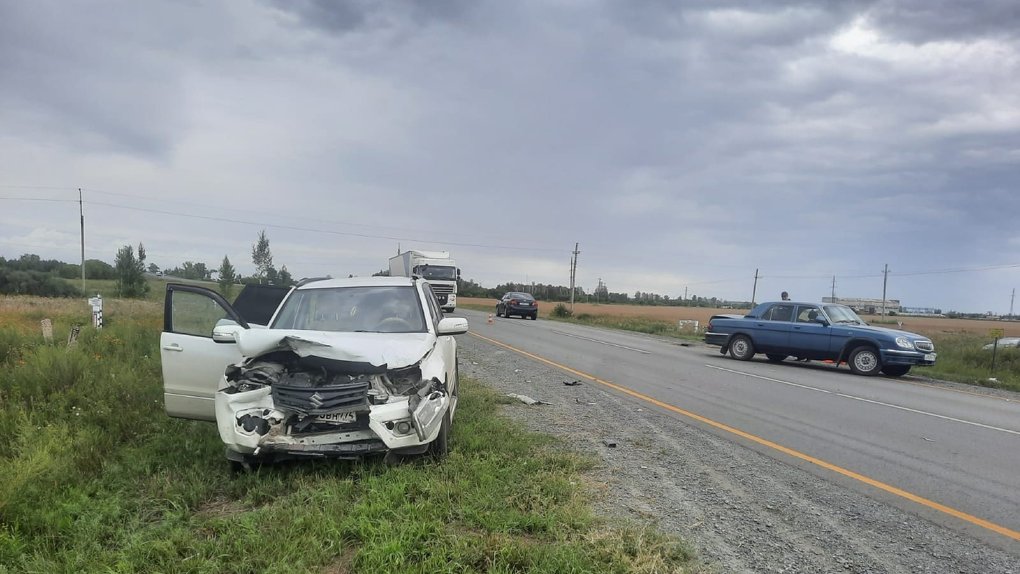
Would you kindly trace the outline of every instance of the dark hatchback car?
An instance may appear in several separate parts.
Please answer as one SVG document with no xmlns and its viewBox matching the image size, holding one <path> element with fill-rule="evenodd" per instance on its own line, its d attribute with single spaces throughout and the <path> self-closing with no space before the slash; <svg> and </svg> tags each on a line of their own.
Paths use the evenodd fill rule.
<svg viewBox="0 0 1020 574">
<path fill-rule="evenodd" d="M 538 309 L 538 303 L 531 294 L 520 292 L 507 292 L 496 306 L 496 315 L 509 318 L 513 315 L 517 315 L 523 318 L 528 317 L 533 320 L 537 319 Z"/>
</svg>

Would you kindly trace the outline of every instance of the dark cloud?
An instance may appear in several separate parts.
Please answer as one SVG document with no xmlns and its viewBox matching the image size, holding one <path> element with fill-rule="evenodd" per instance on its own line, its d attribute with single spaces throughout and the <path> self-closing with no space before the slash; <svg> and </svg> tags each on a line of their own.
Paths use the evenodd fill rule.
<svg viewBox="0 0 1020 574">
<path fill-rule="evenodd" d="M 979 0 L 962 2 L 954 0 L 883 0 L 875 3 L 868 11 L 868 15 L 880 29 L 903 41 L 919 44 L 945 40 L 965 40 L 984 37 L 1016 39 L 1020 33 L 1020 4 L 1014 0 Z"/>
<path fill-rule="evenodd" d="M 409 22 L 420 24 L 456 21 L 470 11 L 474 3 L 468 0 L 439 0 L 424 2 L 409 0 L 403 0 L 392 2 L 379 2 L 372 0 L 270 0 L 271 4 L 281 11 L 295 15 L 306 25 L 334 34 L 343 34 L 364 29 L 393 27 Z"/>
<path fill-rule="evenodd" d="M 135 21 L 128 15 L 116 22 L 98 13 L 74 13 L 61 3 L 38 2 L 30 4 L 6 3 L 0 22 L 0 115 L 5 124 L 17 125 L 39 137 L 91 149 L 98 148 L 134 155 L 161 157 L 169 153 L 180 133 L 182 116 L 181 103 L 183 93 L 177 64 L 169 59 L 153 57 L 149 51 L 157 47 L 127 32 Z"/>
</svg>

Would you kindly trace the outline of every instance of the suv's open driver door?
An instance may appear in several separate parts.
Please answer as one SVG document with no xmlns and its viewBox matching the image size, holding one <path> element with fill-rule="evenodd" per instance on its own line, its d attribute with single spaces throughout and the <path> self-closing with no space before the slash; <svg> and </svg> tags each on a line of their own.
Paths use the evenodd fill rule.
<svg viewBox="0 0 1020 574">
<path fill-rule="evenodd" d="M 238 362 L 241 358 L 235 342 L 214 342 L 212 335 L 215 325 L 231 321 L 247 329 L 249 325 L 224 298 L 214 291 L 201 287 L 171 283 L 166 286 L 164 309 L 164 326 L 160 341 L 165 407 L 168 415 L 180 418 L 215 421 L 215 393 L 228 365 Z"/>
</svg>

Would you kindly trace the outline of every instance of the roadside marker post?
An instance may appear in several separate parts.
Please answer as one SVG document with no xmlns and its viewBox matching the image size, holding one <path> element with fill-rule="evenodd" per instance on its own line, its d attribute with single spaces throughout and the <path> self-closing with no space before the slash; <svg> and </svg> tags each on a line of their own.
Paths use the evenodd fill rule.
<svg viewBox="0 0 1020 574">
<path fill-rule="evenodd" d="M 998 340 L 1004 336 L 1004 329 L 998 328 L 996 329 L 992 329 L 988 332 L 993 339 L 993 349 L 991 367 L 991 372 L 994 373 L 997 352 Z"/>
<path fill-rule="evenodd" d="M 97 297 L 89 298 L 88 302 L 91 307 L 92 311 L 93 326 L 97 329 L 101 329 L 103 326 L 103 304 L 101 295 L 97 293 Z"/>
</svg>

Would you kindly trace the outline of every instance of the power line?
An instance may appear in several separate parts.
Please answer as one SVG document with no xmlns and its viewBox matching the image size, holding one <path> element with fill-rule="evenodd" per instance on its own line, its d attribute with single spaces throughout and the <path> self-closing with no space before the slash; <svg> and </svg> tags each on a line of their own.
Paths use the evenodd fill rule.
<svg viewBox="0 0 1020 574">
<path fill-rule="evenodd" d="M 224 222 L 258 226 L 270 228 L 320 233 L 332 235 L 401 241 L 410 241 L 444 245 L 511 250 L 557 252 L 563 252 L 559 249 L 523 247 L 445 241 L 441 241 L 430 238 L 400 237 L 338 231 L 296 226 L 292 226 L 247 220 L 190 214 L 170 211 L 126 206 L 103 202 L 87 201 L 88 204 L 106 207 L 166 215 L 170 215 L 210 221 Z"/>
<path fill-rule="evenodd" d="M 25 201 L 50 202 L 63 203 L 78 203 L 78 201 L 73 199 L 44 198 L 16 197 L 0 197 L 0 200 Z"/>
</svg>

